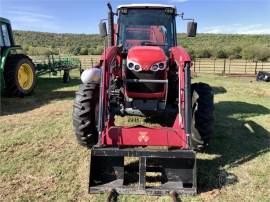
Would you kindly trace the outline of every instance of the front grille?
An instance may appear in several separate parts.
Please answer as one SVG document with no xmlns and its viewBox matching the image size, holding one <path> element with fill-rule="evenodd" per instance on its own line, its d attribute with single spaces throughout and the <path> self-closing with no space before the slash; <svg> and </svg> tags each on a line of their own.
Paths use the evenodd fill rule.
<svg viewBox="0 0 270 202">
<path fill-rule="evenodd" d="M 159 83 L 128 83 L 126 86 L 128 92 L 141 93 L 154 93 L 163 92 L 164 90 L 165 84 Z M 133 71 L 127 69 L 126 72 L 126 79 L 137 79 L 156 80 L 164 80 L 165 76 L 165 71 L 159 71 L 155 72 L 151 71 L 143 71 L 139 72 Z"/>
</svg>

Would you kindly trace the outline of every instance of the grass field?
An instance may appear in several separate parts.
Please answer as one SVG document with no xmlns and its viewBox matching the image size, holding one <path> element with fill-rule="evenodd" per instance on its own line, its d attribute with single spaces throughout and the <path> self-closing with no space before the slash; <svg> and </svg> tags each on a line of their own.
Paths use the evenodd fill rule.
<svg viewBox="0 0 270 202">
<path fill-rule="evenodd" d="M 72 129 L 72 105 L 75 92 L 78 88 L 79 81 L 74 72 L 72 83 L 63 84 L 60 77 L 42 77 L 38 79 L 37 86 L 34 95 L 23 98 L 2 98 L 2 114 L 0 121 L 0 201 L 89 201 L 93 202 L 100 201 L 105 201 L 106 195 L 88 195 L 87 189 L 89 158 L 89 151 L 77 145 Z M 252 78 L 234 78 L 202 75 L 192 80 L 193 82 L 202 81 L 211 84 L 215 91 L 215 135 L 207 152 L 198 154 L 198 188 L 199 194 L 195 196 L 179 197 L 183 201 L 270 201 L 270 117 L 270 83 L 258 83 Z M 131 196 L 121 195 L 118 200 L 127 202 L 134 201 L 138 202 L 145 201 L 171 201 L 170 197 L 140 196 Z"/>
</svg>

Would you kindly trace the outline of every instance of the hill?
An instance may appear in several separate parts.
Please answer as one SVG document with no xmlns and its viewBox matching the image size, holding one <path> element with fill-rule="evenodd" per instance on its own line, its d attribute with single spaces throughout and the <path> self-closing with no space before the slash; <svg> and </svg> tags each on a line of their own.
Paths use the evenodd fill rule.
<svg viewBox="0 0 270 202">
<path fill-rule="evenodd" d="M 13 32 L 16 43 L 21 45 L 25 49 L 29 55 L 35 55 L 46 54 L 47 51 L 52 51 L 56 54 L 60 52 L 66 54 L 68 53 L 76 55 L 100 54 L 102 50 L 102 39 L 97 35 L 75 34 L 65 34 L 47 33 L 43 32 L 21 31 L 15 31 Z"/>
<path fill-rule="evenodd" d="M 189 38 L 184 35 L 186 34 L 178 34 L 177 38 L 179 44 L 188 49 L 189 53 L 194 57 L 205 57 L 228 58 L 226 57 L 266 60 L 270 57 L 270 35 L 242 35 L 208 34 L 198 34 L 198 36 L 194 38 Z M 103 47 L 102 39 L 98 35 L 76 34 L 62 34 L 38 32 L 26 31 L 14 31 L 14 35 L 16 43 L 22 45 L 29 55 L 42 55 L 48 53 L 49 50 L 56 54 L 60 53 L 64 54 L 85 55 L 96 55 L 101 54 Z"/>
</svg>

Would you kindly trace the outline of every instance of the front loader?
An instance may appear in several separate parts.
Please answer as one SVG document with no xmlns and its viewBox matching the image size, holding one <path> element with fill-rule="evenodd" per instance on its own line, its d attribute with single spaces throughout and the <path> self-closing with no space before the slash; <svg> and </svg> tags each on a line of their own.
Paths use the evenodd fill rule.
<svg viewBox="0 0 270 202">
<path fill-rule="evenodd" d="M 190 70 L 192 63 L 189 55 L 183 48 L 177 45 L 176 20 L 178 15 L 184 20 L 183 13 L 178 14 L 174 6 L 158 4 L 132 4 L 118 6 L 117 13 L 113 12 L 112 7 L 108 3 L 108 35 L 106 23 L 102 20 L 99 26 L 101 35 L 107 37 L 108 41 L 99 63 L 94 67 L 84 71 L 81 76 L 82 83 L 75 97 L 73 116 L 73 123 L 77 139 L 80 144 L 91 149 L 90 164 L 89 193 L 97 193 L 112 190 L 119 193 L 135 194 L 163 195 L 168 193 L 189 194 L 196 194 L 197 190 L 196 163 L 196 150 L 201 150 L 207 146 L 213 131 L 213 92 L 209 85 L 202 83 L 191 84 L 191 77 Z M 169 117 L 159 126 L 151 127 L 146 125 L 124 126 L 115 123 L 115 117 L 138 116 L 146 117 L 154 123 L 156 117 Z M 192 37 L 196 35 L 197 24 L 192 20 L 188 24 L 188 36 Z M 117 16 L 117 24 L 114 24 L 114 16 Z M 135 161 L 129 162 L 130 157 Z"/>
</svg>

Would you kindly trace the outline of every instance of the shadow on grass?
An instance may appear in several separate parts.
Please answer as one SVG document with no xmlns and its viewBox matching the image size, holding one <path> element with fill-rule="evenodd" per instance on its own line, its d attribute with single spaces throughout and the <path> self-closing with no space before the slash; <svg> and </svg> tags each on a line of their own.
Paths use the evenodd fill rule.
<svg viewBox="0 0 270 202">
<path fill-rule="evenodd" d="M 156 123 L 164 127 L 172 127 L 176 118 L 177 115 L 178 114 L 169 112 L 161 115 L 159 115 L 146 117 L 145 122 L 153 124 Z M 215 95 L 218 94 L 223 94 L 227 92 L 227 91 L 224 87 L 220 86 L 212 86 L 213 91 Z"/>
<path fill-rule="evenodd" d="M 220 86 L 216 87 L 218 86 L 216 86 L 212 87 L 212 88 L 214 92 L 214 94 L 223 94 L 227 92 L 227 91 L 224 87 Z"/>
<path fill-rule="evenodd" d="M 253 117 L 270 114 L 270 110 L 262 105 L 252 104 L 244 102 L 230 101 L 224 101 L 215 104 L 215 133 L 206 152 L 208 154 L 215 155 L 214 159 L 198 159 L 198 193 L 205 192 L 226 186 L 230 184 L 234 184 L 238 182 L 237 176 L 232 173 L 226 172 L 226 169 L 236 167 L 249 161 L 266 152 L 270 151 L 270 133 L 260 125 L 249 119 Z M 168 114 L 161 117 L 151 117 L 145 120 L 147 122 L 154 123 L 158 123 L 165 126 L 169 124 L 170 126 L 175 117 Z M 215 94 L 221 93 L 225 93 L 226 89 L 214 88 Z M 248 175 L 245 183 L 249 182 Z"/>
<path fill-rule="evenodd" d="M 80 83 L 80 79 L 73 79 L 68 83 L 63 83 L 62 78 L 58 77 L 38 77 L 37 80 L 36 87 L 32 95 L 26 96 L 22 98 L 14 97 L 16 98 L 10 98 L 2 96 L 1 102 L 1 106 L 2 112 L 0 109 L 0 115 L 9 115 L 17 113 L 20 113 L 32 110 L 36 108 L 40 107 L 53 101 L 65 99 L 73 99 L 75 96 L 76 85 L 77 87 Z M 58 90 L 64 88 L 72 88 L 73 86 L 75 90 Z"/>
<path fill-rule="evenodd" d="M 215 104 L 215 134 L 206 153 L 214 154 L 218 157 L 209 160 L 203 159 L 198 159 L 198 186 L 199 192 L 204 192 L 225 186 L 229 184 L 234 184 L 238 182 L 237 177 L 231 173 L 226 172 L 224 168 L 230 168 L 239 166 L 244 163 L 251 160 L 264 153 L 269 151 L 270 134 L 266 129 L 254 122 L 246 119 L 256 116 L 269 114 L 270 110 L 262 106 L 243 102 L 236 102 L 226 101 Z"/>
<path fill-rule="evenodd" d="M 207 153 L 213 155 L 214 157 L 210 159 L 202 158 L 198 158 L 198 192 L 200 193 L 209 191 L 223 187 L 230 184 L 235 184 L 240 180 L 232 173 L 225 172 L 230 168 L 237 167 L 259 156 L 260 155 L 270 151 L 270 133 L 263 127 L 250 119 L 257 116 L 264 115 L 268 115 L 270 111 L 269 109 L 261 105 L 237 101 L 224 101 L 215 104 L 215 133 L 206 152 Z M 176 117 L 170 114 L 166 114 L 163 116 L 146 117 L 145 122 L 152 123 L 158 123 L 163 126 L 171 126 Z M 226 89 L 222 87 L 213 87 L 214 93 L 216 94 L 227 93 Z M 247 175 L 246 183 L 250 183 Z"/>
</svg>

